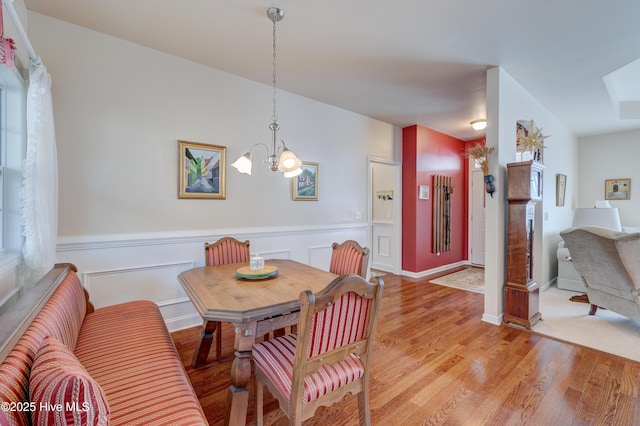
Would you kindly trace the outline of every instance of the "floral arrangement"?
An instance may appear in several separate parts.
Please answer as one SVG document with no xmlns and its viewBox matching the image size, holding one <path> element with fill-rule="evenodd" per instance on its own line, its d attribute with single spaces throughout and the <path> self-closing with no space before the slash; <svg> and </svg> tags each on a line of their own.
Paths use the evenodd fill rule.
<svg viewBox="0 0 640 426">
<path fill-rule="evenodd" d="M 489 155 L 493 152 L 495 147 L 488 147 L 485 145 L 477 144 L 472 147 L 466 149 L 465 155 L 470 158 L 478 162 L 480 166 L 484 176 L 489 175 L 489 168 L 488 159 Z"/>
</svg>

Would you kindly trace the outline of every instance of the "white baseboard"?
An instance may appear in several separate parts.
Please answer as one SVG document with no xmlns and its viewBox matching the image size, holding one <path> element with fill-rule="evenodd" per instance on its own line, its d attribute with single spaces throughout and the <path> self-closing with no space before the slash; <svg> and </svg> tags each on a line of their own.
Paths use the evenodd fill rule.
<svg viewBox="0 0 640 426">
<path fill-rule="evenodd" d="M 169 331 L 169 332 L 173 332 L 182 330 L 194 327 L 201 326 L 203 322 L 202 318 L 196 313 L 196 314 L 185 315 L 183 316 L 165 319 L 165 323 Z"/>
<path fill-rule="evenodd" d="M 435 268 L 420 272 L 402 271 L 402 276 L 407 276 L 411 278 L 417 278 L 415 279 L 423 278 L 430 275 L 448 270 L 456 267 L 470 265 L 469 261 L 465 260 L 451 264 L 445 265 Z"/>
<path fill-rule="evenodd" d="M 370 267 L 372 269 L 390 273 L 394 273 L 393 269 L 393 265 L 381 263 L 372 264 L 374 263 L 372 263 Z"/>
<path fill-rule="evenodd" d="M 482 317 L 482 321 L 495 325 L 501 325 L 503 320 L 503 315 L 498 316 L 486 314 L 485 312 Z"/>
<path fill-rule="evenodd" d="M 547 291 L 555 282 L 556 284 L 557 279 L 558 278 L 555 278 L 540 287 L 540 291 Z"/>
</svg>

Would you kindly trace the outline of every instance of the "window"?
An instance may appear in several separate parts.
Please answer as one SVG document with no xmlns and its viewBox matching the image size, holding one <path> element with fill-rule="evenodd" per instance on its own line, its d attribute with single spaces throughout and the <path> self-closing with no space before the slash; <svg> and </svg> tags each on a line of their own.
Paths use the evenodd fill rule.
<svg viewBox="0 0 640 426">
<path fill-rule="evenodd" d="M 22 243 L 20 203 L 20 192 L 22 181 L 21 163 L 24 157 L 26 142 L 26 86 L 23 78 L 15 68 L 7 69 L 4 65 L 0 65 L 0 247 L 0 270 L 8 259 L 15 259 L 11 263 L 18 262 Z"/>
</svg>

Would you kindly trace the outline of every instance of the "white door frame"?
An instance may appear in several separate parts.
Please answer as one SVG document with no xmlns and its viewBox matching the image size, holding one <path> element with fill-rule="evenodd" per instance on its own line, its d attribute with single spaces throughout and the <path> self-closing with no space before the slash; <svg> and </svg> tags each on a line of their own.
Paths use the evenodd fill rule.
<svg viewBox="0 0 640 426">
<path fill-rule="evenodd" d="M 367 179 L 368 185 L 367 198 L 369 246 L 372 252 L 370 256 L 372 260 L 374 255 L 373 232 L 373 191 L 372 164 L 382 164 L 394 167 L 394 176 L 393 189 L 394 193 L 393 222 L 393 227 L 391 233 L 391 257 L 393 261 L 392 273 L 398 275 L 402 274 L 402 172 L 401 163 L 396 161 L 373 157 L 367 157 Z"/>
<path fill-rule="evenodd" d="M 483 247 L 482 252 L 484 249 L 485 241 L 474 241 L 474 235 L 478 236 L 478 229 L 473 228 L 479 226 L 485 226 L 485 224 L 479 224 L 477 216 L 475 221 L 471 219 L 474 212 L 474 193 L 480 192 L 483 196 L 483 209 L 484 207 L 484 200 L 486 196 L 484 193 L 484 181 L 480 185 L 474 184 L 474 174 L 482 170 L 476 165 L 474 160 L 470 158 L 468 166 L 468 185 L 469 189 L 468 194 L 468 203 L 469 207 L 468 212 L 468 255 L 469 263 L 481 266 L 484 266 L 485 262 L 484 255 L 476 256 L 472 251 L 475 245 L 477 247 L 479 244 Z M 479 256 L 482 259 L 478 259 Z"/>
</svg>

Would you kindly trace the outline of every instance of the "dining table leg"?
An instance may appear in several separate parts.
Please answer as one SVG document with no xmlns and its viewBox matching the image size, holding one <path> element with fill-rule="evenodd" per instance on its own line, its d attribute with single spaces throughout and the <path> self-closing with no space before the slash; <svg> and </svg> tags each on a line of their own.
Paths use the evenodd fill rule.
<svg viewBox="0 0 640 426">
<path fill-rule="evenodd" d="M 214 321 L 206 321 L 205 319 L 201 333 L 201 336 L 197 344 L 193 355 L 192 364 L 195 369 L 206 364 L 215 333 L 220 333 L 220 330 L 216 330 L 218 322 Z M 216 351 L 219 351 L 218 347 Z"/>
<path fill-rule="evenodd" d="M 226 416 L 225 417 L 225 426 L 245 425 L 247 416 L 249 393 L 247 387 L 251 377 L 251 367 L 252 347 L 255 342 L 257 324 L 255 321 L 241 324 L 235 326 L 235 358 L 232 364 L 231 371 L 231 385 L 228 392 Z"/>
</svg>

